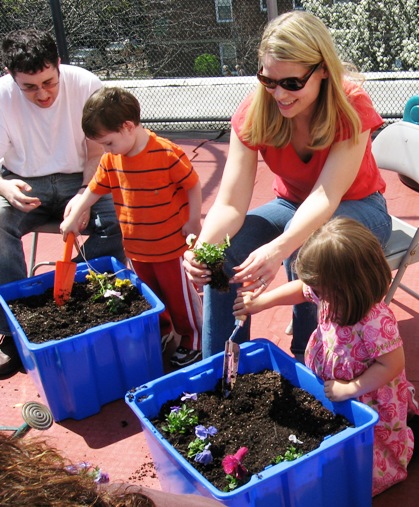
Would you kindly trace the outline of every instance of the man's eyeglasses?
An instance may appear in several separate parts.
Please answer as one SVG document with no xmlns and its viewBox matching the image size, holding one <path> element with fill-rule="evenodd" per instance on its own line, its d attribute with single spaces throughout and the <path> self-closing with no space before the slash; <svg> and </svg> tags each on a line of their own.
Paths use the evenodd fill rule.
<svg viewBox="0 0 419 507">
<path fill-rule="evenodd" d="M 320 62 L 313 67 L 306 75 L 301 78 L 291 77 L 278 80 L 275 80 L 265 76 L 262 73 L 263 68 L 257 73 L 257 77 L 260 83 L 267 88 L 273 90 L 278 86 L 288 91 L 298 91 L 304 88 L 306 84 L 316 69 L 320 66 L 322 62 Z"/>
<path fill-rule="evenodd" d="M 19 87 L 20 90 L 25 93 L 35 93 L 42 89 L 43 90 L 50 90 L 56 87 L 59 83 L 59 78 L 57 82 L 51 82 L 43 83 L 40 87 L 35 85 L 28 84 L 23 88 Z"/>
</svg>

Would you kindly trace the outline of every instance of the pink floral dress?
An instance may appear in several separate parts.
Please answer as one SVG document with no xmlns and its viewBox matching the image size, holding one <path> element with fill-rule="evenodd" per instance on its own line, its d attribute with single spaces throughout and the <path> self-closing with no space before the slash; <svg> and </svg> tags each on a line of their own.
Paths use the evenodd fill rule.
<svg viewBox="0 0 419 507">
<path fill-rule="evenodd" d="M 305 364 L 324 380 L 336 379 L 351 380 L 361 375 L 374 361 L 378 357 L 403 346 L 394 314 L 384 302 L 375 305 L 366 317 L 353 326 L 342 326 L 325 320 L 325 310 L 327 303 L 321 301 L 308 286 L 304 286 L 304 293 L 307 298 L 318 305 L 319 311 L 317 328 L 310 337 L 305 354 Z M 363 402 L 378 412 L 380 418 L 374 430 L 373 483 L 373 496 L 407 478 L 407 466 L 412 456 L 414 444 L 413 432 L 407 425 L 407 416 L 418 413 L 418 405 L 414 397 L 414 388 L 407 380 L 404 371 L 387 384 L 376 390 L 359 397 L 359 401 Z"/>
</svg>

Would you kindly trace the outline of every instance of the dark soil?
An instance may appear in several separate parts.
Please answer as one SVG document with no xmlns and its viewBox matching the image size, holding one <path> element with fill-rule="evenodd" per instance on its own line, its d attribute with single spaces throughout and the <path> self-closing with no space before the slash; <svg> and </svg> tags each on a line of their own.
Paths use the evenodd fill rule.
<svg viewBox="0 0 419 507">
<path fill-rule="evenodd" d="M 225 272 L 223 267 L 225 262 L 222 260 L 218 262 L 210 264 L 211 263 L 207 263 L 207 267 L 211 270 L 211 282 L 209 283 L 210 287 L 217 290 L 221 292 L 229 292 L 230 288 L 229 279 Z"/>
<path fill-rule="evenodd" d="M 180 397 L 164 404 L 158 417 L 152 422 L 174 447 L 204 476 L 219 490 L 224 491 L 227 485 L 226 476 L 221 464 L 223 458 L 227 455 L 236 453 L 240 447 L 248 447 L 248 452 L 242 463 L 250 473 L 243 483 L 250 481 L 250 476 L 261 472 L 274 461 L 277 456 L 285 454 L 293 445 L 304 454 L 317 448 L 326 437 L 337 433 L 352 425 L 347 419 L 324 408 L 322 404 L 306 391 L 294 386 L 276 371 L 266 371 L 254 374 L 238 375 L 234 389 L 227 399 L 222 394 L 221 381 L 214 392 L 199 393 L 197 401 L 181 401 Z M 166 423 L 165 418 L 172 406 L 180 406 L 184 403 L 197 412 L 199 424 L 206 426 L 215 426 L 219 432 L 208 440 L 212 443 L 210 449 L 214 459 L 213 463 L 204 466 L 187 457 L 189 443 L 195 439 L 194 428 L 187 435 L 171 434 L 161 429 Z M 289 439 L 289 435 L 295 435 L 303 444 L 293 444 Z"/>
<path fill-rule="evenodd" d="M 151 308 L 150 304 L 139 292 L 136 286 L 124 287 L 120 289 L 124 297 L 123 301 L 118 299 L 117 314 L 110 310 L 108 298 L 101 297 L 97 299 L 93 298 L 98 294 L 89 284 L 74 282 L 71 296 L 67 303 L 62 306 L 56 304 L 53 297 L 53 288 L 48 289 L 45 293 L 15 300 L 8 303 L 15 317 L 23 329 L 29 341 L 35 343 L 41 343 L 52 340 L 59 340 L 82 333 L 94 327 L 111 322 L 117 322 L 138 315 Z"/>
</svg>

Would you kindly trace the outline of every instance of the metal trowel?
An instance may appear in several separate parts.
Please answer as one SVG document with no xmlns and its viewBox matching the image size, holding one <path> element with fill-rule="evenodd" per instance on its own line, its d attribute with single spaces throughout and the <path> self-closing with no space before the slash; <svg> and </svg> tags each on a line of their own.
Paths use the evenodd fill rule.
<svg viewBox="0 0 419 507">
<path fill-rule="evenodd" d="M 233 340 L 239 329 L 243 326 L 247 316 L 241 316 L 235 320 L 235 327 L 231 335 L 225 344 L 225 348 L 223 368 L 222 389 L 225 397 L 228 397 L 232 390 L 236 381 L 237 375 L 240 350 L 239 344 L 233 341 Z"/>
</svg>

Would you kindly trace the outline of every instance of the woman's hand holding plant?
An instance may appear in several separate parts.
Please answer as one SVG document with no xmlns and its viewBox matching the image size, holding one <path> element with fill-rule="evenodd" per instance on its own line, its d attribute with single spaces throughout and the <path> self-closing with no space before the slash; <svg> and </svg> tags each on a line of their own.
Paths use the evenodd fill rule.
<svg viewBox="0 0 419 507">
<path fill-rule="evenodd" d="M 223 266 L 225 258 L 225 251 L 230 245 L 228 233 L 223 241 L 217 244 L 213 243 L 201 242 L 198 240 L 196 235 L 192 233 L 186 238 L 186 242 L 189 246 L 189 256 L 186 252 L 184 266 L 190 277 L 193 281 L 199 285 L 209 283 L 215 288 L 221 289 L 225 291 L 229 289 L 227 275 L 224 273 Z M 208 272 L 210 276 L 206 276 Z M 194 277 L 198 277 L 197 281 Z"/>
<path fill-rule="evenodd" d="M 184 252 L 184 256 L 183 265 L 186 271 L 188 278 L 194 282 L 198 286 L 202 286 L 210 283 L 211 279 L 211 271 L 207 268 L 206 264 L 200 263 L 195 259 L 195 255 L 192 250 L 188 250 Z"/>
<path fill-rule="evenodd" d="M 274 279 L 281 265 L 282 259 L 279 248 L 278 250 L 274 243 L 270 242 L 253 251 L 241 265 L 234 268 L 237 272 L 231 281 L 235 283 L 244 283 L 247 291 L 253 291 L 254 298 L 263 292 Z"/>
<path fill-rule="evenodd" d="M 241 265 L 234 268 L 238 273 L 229 281 L 233 283 L 241 283 L 246 286 L 246 291 L 253 291 L 253 297 L 256 297 L 263 292 L 274 279 L 281 265 L 283 259 L 281 254 L 281 250 L 272 241 L 253 251 Z M 183 264 L 190 279 L 196 284 L 202 286 L 211 282 L 211 270 L 207 268 L 207 264 L 202 260 L 197 260 L 195 252 L 189 248 L 184 254 L 184 260 Z"/>
</svg>

